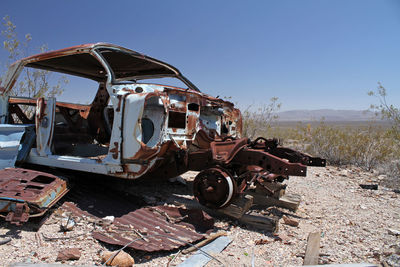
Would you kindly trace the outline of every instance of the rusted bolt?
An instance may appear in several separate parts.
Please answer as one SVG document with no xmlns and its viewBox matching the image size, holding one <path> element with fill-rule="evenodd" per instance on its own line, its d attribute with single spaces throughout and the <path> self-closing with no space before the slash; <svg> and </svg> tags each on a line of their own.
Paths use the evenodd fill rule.
<svg viewBox="0 0 400 267">
<path fill-rule="evenodd" d="M 210 193 L 214 192 L 214 188 L 211 186 L 210 186 L 206 188 L 206 192 Z"/>
</svg>

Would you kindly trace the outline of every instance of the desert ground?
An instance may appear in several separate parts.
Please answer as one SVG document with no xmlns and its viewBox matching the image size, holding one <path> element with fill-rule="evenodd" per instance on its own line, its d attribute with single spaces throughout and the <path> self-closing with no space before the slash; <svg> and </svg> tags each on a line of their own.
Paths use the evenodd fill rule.
<svg viewBox="0 0 400 267">
<path fill-rule="evenodd" d="M 299 222 L 298 226 L 288 226 L 281 219 L 279 222 L 279 230 L 275 233 L 252 228 L 227 219 L 215 219 L 215 231 L 226 231 L 227 235 L 232 241 L 222 252 L 213 255 L 220 261 L 212 260 L 206 266 L 222 266 L 221 261 L 226 266 L 252 266 L 252 260 L 255 266 L 302 266 L 309 233 L 321 231 L 319 264 L 370 263 L 394 265 L 399 264 L 400 242 L 400 195 L 392 190 L 379 185 L 385 177 L 374 172 L 366 172 L 356 167 L 339 167 L 329 166 L 325 168 L 309 168 L 307 177 L 289 177 L 287 192 L 301 195 L 302 200 L 297 211 L 293 212 L 277 207 L 271 207 L 257 212 L 284 215 Z M 0 239 L 11 238 L 10 242 L 0 245 L 0 266 L 8 266 L 14 263 L 56 263 L 58 252 L 68 248 L 78 248 L 81 254 L 79 260 L 63 262 L 70 265 L 101 265 L 101 252 L 117 250 L 119 247 L 102 243 L 90 236 L 95 224 L 84 218 L 74 218 L 77 224 L 71 232 L 60 232 L 60 223 L 66 213 L 60 207 L 50 212 L 51 214 L 37 232 L 38 221 L 30 221 L 22 226 L 11 225 L 2 220 L 0 224 Z M 196 174 L 195 172 L 188 172 L 181 176 L 187 181 L 186 185 L 168 182 L 136 184 L 118 189 L 142 198 L 147 205 L 164 205 L 175 195 L 192 198 L 190 184 Z M 135 266 L 176 266 L 183 262 L 194 253 L 184 255 L 178 250 L 166 252 L 147 253 L 130 249 L 124 249 L 135 259 Z M 378 190 L 362 189 L 358 184 L 379 184 Z M 47 241 L 43 236 L 61 238 Z M 262 239 L 264 244 L 255 244 Z"/>
</svg>

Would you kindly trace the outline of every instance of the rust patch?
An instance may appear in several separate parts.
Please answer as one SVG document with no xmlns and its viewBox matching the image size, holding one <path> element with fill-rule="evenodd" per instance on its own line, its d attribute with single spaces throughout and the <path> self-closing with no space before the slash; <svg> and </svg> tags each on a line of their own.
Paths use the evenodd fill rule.
<svg viewBox="0 0 400 267">
<path fill-rule="evenodd" d="M 36 114 L 36 118 L 37 118 L 39 122 L 44 118 L 46 114 L 44 113 L 45 111 L 46 104 L 44 98 L 41 98 L 37 99 L 37 107 L 39 112 Z"/>
<path fill-rule="evenodd" d="M 119 144 L 118 142 L 114 142 L 114 146 L 113 148 L 109 150 L 112 154 L 113 159 L 118 159 L 119 149 Z"/>
<path fill-rule="evenodd" d="M 135 91 L 131 89 L 125 88 L 121 89 L 122 91 L 131 93 L 135 93 Z"/>
<path fill-rule="evenodd" d="M 187 125 L 186 130 L 189 135 L 191 135 L 195 133 L 197 128 L 196 126 L 197 126 L 198 117 L 194 115 L 188 115 L 187 118 Z"/>
<path fill-rule="evenodd" d="M 142 142 L 140 142 L 140 145 L 141 147 L 137 153 L 131 158 L 129 159 L 140 159 L 147 160 L 155 156 L 155 155 L 158 151 L 158 149 L 157 147 L 153 148 L 147 146 Z"/>
</svg>

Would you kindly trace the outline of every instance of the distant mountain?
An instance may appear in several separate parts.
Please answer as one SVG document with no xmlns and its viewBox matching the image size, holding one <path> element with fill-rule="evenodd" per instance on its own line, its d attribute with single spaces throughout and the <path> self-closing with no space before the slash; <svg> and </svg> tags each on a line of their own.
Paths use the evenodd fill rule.
<svg viewBox="0 0 400 267">
<path fill-rule="evenodd" d="M 376 117 L 374 113 L 367 110 L 363 111 L 359 110 L 343 110 L 323 109 L 318 110 L 295 110 L 279 112 L 277 113 L 278 117 L 278 121 L 320 121 L 322 118 L 326 121 L 364 121 L 379 120 L 379 117 Z"/>
</svg>

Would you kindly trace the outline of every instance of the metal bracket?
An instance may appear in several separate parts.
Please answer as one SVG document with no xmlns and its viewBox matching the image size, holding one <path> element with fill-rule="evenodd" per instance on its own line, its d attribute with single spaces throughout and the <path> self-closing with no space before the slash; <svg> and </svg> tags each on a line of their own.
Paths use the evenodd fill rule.
<svg viewBox="0 0 400 267">
<path fill-rule="evenodd" d="M 30 210 L 27 204 L 25 203 L 16 203 L 15 211 L 11 211 L 7 214 L 6 219 L 6 221 L 10 222 L 12 224 L 20 225 L 23 223 L 27 222 L 29 218 L 29 212 Z"/>
</svg>

